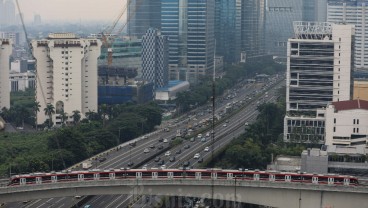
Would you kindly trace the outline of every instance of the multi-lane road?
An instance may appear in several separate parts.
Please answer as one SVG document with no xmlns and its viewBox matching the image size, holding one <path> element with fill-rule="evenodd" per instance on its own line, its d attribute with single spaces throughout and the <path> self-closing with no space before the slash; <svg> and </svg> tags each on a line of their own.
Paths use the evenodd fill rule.
<svg viewBox="0 0 368 208">
<path fill-rule="evenodd" d="M 246 122 L 251 123 L 256 117 L 258 113 L 256 109 L 257 105 L 262 102 L 272 102 L 275 98 L 276 93 L 272 93 L 276 88 L 270 83 L 265 86 L 262 84 L 247 84 L 231 92 L 234 98 L 227 100 L 224 97 L 222 102 L 217 102 L 216 113 L 224 112 L 229 103 L 234 103 L 235 99 L 238 103 L 233 105 L 233 112 L 236 104 L 239 112 L 227 119 L 225 114 L 221 116 L 226 118 L 222 119 L 222 123 L 218 122 L 214 132 L 214 139 L 207 137 L 205 143 L 196 137 L 200 130 L 196 130 L 197 133 L 192 133 L 192 136 L 196 138 L 194 141 L 184 140 L 181 144 L 171 148 L 169 143 L 176 135 L 176 130 L 186 128 L 190 125 L 193 126 L 201 121 L 210 117 L 207 107 L 202 107 L 195 110 L 196 113 L 190 112 L 191 115 L 196 114 L 196 116 L 183 116 L 173 121 L 168 122 L 170 125 L 170 132 L 160 130 L 156 133 L 150 134 L 147 139 L 142 139 L 137 142 L 135 147 L 128 145 L 121 145 L 121 148 L 117 148 L 102 156 L 107 159 L 101 163 L 96 160 L 93 164 L 93 168 L 106 169 L 128 167 L 128 163 L 133 162 L 135 167 L 141 167 L 145 164 L 147 168 L 158 168 L 162 166 L 153 160 L 156 156 L 160 157 L 160 161 L 164 161 L 166 168 L 174 168 L 182 166 L 184 162 L 189 162 L 190 166 L 194 167 L 198 165 L 198 159 L 193 158 L 196 153 L 199 153 L 201 159 L 205 160 L 211 157 L 213 149 L 215 151 L 224 147 L 235 137 L 244 132 Z M 70 197 L 68 198 L 62 198 L 42 199 L 25 203 L 10 203 L 5 206 L 7 207 L 48 208 L 52 207 L 57 208 L 71 207 L 83 197 Z M 92 207 L 127 207 L 133 200 L 133 196 L 121 195 L 116 196 L 95 196 L 86 203 Z M 207 130 L 201 132 L 204 137 L 210 131 L 209 126 L 206 126 Z M 170 157 L 163 154 L 170 149 L 171 153 Z M 175 156 L 175 161 L 168 161 L 171 156 Z M 144 153 L 145 148 L 149 150 L 149 153 Z M 205 147 L 209 147 L 209 151 L 204 151 Z M 136 205 L 133 207 L 142 207 L 142 204 Z M 169 142 L 158 141 L 162 139 Z M 181 153 L 177 154 L 179 148 Z M 184 148 L 189 145 L 189 148 Z M 163 148 L 159 149 L 160 145 Z M 143 202 L 139 199 L 138 202 Z"/>
</svg>

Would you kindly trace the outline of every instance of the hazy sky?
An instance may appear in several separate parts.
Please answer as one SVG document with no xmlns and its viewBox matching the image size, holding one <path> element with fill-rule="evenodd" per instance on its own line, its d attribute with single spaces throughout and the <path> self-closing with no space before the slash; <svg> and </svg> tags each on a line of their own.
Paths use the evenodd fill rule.
<svg viewBox="0 0 368 208">
<path fill-rule="evenodd" d="M 122 9 L 125 4 L 128 0 L 18 0 L 23 14 L 24 14 L 26 21 L 33 21 L 33 16 L 36 14 L 40 14 L 43 22 L 60 21 L 66 20 L 67 21 L 77 21 L 102 20 L 113 21 L 114 19 Z M 16 8 L 16 14 L 18 11 Z"/>
</svg>

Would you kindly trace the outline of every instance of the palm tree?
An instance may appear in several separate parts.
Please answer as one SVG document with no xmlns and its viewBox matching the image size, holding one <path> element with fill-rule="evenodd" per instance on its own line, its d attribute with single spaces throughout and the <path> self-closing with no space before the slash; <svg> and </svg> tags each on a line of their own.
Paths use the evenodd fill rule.
<svg viewBox="0 0 368 208">
<path fill-rule="evenodd" d="M 66 121 L 67 121 L 68 118 L 67 113 L 66 113 L 62 110 L 60 113 L 62 126 L 64 126 Z"/>
<path fill-rule="evenodd" d="M 46 114 L 49 118 L 49 127 L 51 127 L 52 119 L 52 114 L 56 113 L 55 112 L 55 109 L 53 105 L 51 104 L 46 104 L 48 105 L 44 108 L 45 116 Z"/>
<path fill-rule="evenodd" d="M 80 121 L 81 117 L 80 111 L 78 110 L 74 110 L 73 113 L 72 118 L 73 116 L 73 121 L 75 125 Z"/>
<path fill-rule="evenodd" d="M 35 114 L 35 122 L 36 130 L 38 130 L 37 119 L 37 112 L 40 112 L 40 108 L 41 106 L 39 102 L 35 101 L 33 104 L 33 107 L 32 107 Z"/>
</svg>

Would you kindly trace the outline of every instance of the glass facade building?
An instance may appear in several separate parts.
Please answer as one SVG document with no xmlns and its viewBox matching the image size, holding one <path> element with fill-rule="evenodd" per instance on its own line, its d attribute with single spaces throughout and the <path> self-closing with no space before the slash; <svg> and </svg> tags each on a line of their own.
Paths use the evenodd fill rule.
<svg viewBox="0 0 368 208">
<path fill-rule="evenodd" d="M 242 0 L 226 0 L 228 1 L 220 0 L 216 0 L 215 11 L 215 26 L 216 48 L 216 54 L 223 57 L 224 61 L 228 63 L 237 63 L 240 61 L 241 45 L 239 44 L 241 41 L 241 10 Z"/>
<path fill-rule="evenodd" d="M 214 12 L 215 1 L 197 0 L 162 0 L 161 9 L 161 27 L 162 35 L 169 36 L 169 76 L 170 80 L 179 80 L 188 81 L 191 83 L 196 83 L 201 75 L 209 74 L 213 72 L 214 62 L 214 44 L 215 40 L 214 33 L 214 20 L 215 10 Z"/>
<path fill-rule="evenodd" d="M 161 0 L 130 0 L 130 3 L 128 7 L 128 13 L 127 17 L 129 18 L 128 25 L 128 35 L 138 37 L 136 38 L 141 38 L 150 27 L 160 29 L 161 27 Z"/>
<path fill-rule="evenodd" d="M 287 42 L 289 38 L 293 37 L 293 21 L 302 21 L 302 10 L 303 4 L 302 0 L 272 0 L 266 1 L 266 49 L 268 54 L 276 56 L 286 60 Z"/>
</svg>

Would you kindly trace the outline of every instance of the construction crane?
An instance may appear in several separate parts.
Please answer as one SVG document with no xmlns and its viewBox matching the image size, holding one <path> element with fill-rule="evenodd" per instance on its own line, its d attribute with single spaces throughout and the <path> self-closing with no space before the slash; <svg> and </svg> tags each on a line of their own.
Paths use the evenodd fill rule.
<svg viewBox="0 0 368 208">
<path fill-rule="evenodd" d="M 101 33 L 101 40 L 103 44 L 103 45 L 107 50 L 107 66 L 111 66 L 112 64 L 113 54 L 113 50 L 112 45 L 118 35 L 120 35 L 127 25 L 131 18 L 135 13 L 137 8 L 139 8 L 143 0 L 127 0 L 127 2 L 117 16 L 112 25 L 108 27 L 102 32 Z M 130 12 L 127 17 L 126 21 L 122 23 L 121 27 L 117 28 L 117 31 L 116 28 L 119 22 L 123 16 L 127 11 L 128 7 L 130 6 L 133 1 L 136 2 L 135 6 Z M 113 34 L 116 29 L 116 35 Z"/>
</svg>

